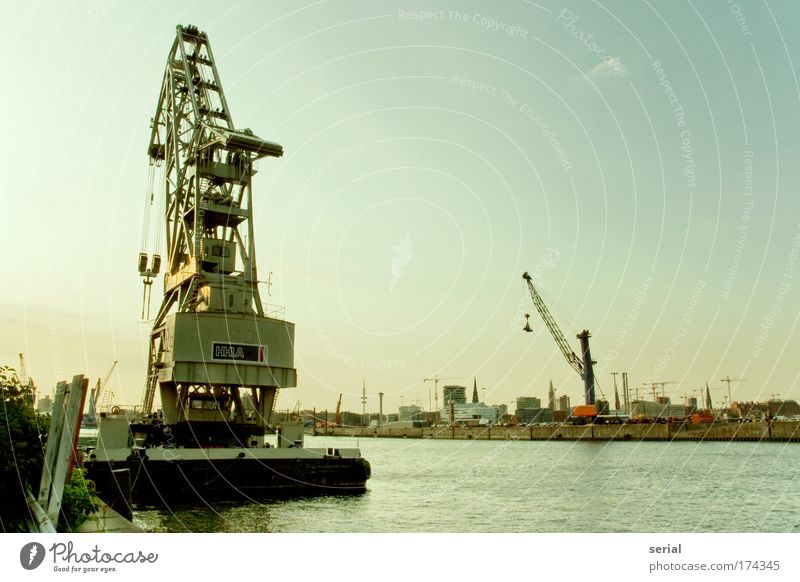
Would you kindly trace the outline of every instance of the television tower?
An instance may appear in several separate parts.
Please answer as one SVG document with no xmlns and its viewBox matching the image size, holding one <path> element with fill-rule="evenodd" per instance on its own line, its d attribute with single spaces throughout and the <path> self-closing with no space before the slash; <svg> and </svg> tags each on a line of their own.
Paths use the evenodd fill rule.
<svg viewBox="0 0 800 582">
<path fill-rule="evenodd" d="M 365 385 L 365 380 L 366 379 L 362 378 L 362 393 L 361 397 L 362 409 L 362 417 L 366 415 L 366 407 L 367 399 Z"/>
</svg>

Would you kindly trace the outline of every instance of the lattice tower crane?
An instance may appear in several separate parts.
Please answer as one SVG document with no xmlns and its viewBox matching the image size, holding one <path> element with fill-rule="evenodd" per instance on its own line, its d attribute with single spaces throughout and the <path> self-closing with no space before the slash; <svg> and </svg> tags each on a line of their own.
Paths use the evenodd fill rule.
<svg viewBox="0 0 800 582">
<path fill-rule="evenodd" d="M 101 380 L 99 380 L 92 394 L 92 402 L 96 413 L 109 411 L 114 394 L 112 390 L 106 389 L 111 376 L 117 365 L 118 361 L 115 360 L 106 374 Z"/>
<path fill-rule="evenodd" d="M 23 353 L 18 353 L 19 363 L 19 378 L 22 385 L 30 389 L 31 406 L 35 406 L 36 402 L 36 387 L 33 379 L 28 376 L 24 355 Z"/>
<path fill-rule="evenodd" d="M 212 443 L 232 434 L 240 439 L 260 431 L 247 426 L 239 391 L 249 389 L 256 409 L 255 421 L 262 433 L 272 412 L 277 389 L 296 386 L 293 350 L 294 324 L 266 316 L 259 294 L 254 240 L 252 179 L 256 159 L 283 156 L 281 145 L 256 137 L 250 129 L 236 130 L 207 35 L 193 26 L 178 26 L 165 68 L 147 152 L 151 166 L 163 166 L 163 182 L 154 189 L 164 197 L 165 260 L 163 267 L 164 296 L 152 327 L 142 411 L 146 415 L 152 411 L 156 391 L 160 393 L 165 424 L 179 424 L 192 443 Z M 147 288 L 162 265 L 144 252 L 139 257 L 139 271 Z"/>
</svg>

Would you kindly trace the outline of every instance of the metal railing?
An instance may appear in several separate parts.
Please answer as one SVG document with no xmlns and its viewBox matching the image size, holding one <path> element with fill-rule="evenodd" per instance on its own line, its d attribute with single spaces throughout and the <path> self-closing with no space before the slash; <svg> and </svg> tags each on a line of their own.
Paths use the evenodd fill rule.
<svg viewBox="0 0 800 582">
<path fill-rule="evenodd" d="M 286 310 L 285 306 L 278 305 L 274 304 L 262 303 L 263 308 L 265 316 L 269 317 L 274 319 L 285 320 L 285 316 Z"/>
</svg>

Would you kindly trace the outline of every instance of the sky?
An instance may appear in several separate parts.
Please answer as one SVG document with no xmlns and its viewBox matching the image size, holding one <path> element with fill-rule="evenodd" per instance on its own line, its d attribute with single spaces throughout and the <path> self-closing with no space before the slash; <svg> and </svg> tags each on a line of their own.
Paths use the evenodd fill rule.
<svg viewBox="0 0 800 582">
<path fill-rule="evenodd" d="M 377 392 L 385 392 L 384 411 L 415 402 L 430 408 L 434 374 L 471 387 L 474 375 L 487 404 L 511 403 L 519 395 L 546 397 L 549 380 L 575 403 L 582 401 L 582 380 L 568 365 L 532 304 L 521 274 L 528 271 L 575 352 L 578 331 L 589 329 L 600 392 L 613 401 L 613 372 L 628 372 L 632 396 L 650 394 L 647 384 L 659 381 L 677 403 L 709 383 L 715 404 L 728 395 L 723 376 L 744 380 L 731 383 L 734 400 L 800 397 L 796 355 L 800 309 L 800 210 L 797 130 L 800 116 L 798 9 L 789 2 L 760 3 L 659 1 L 475 2 L 142 2 L 92 1 L 5 3 L 0 35 L 2 79 L 0 133 L 5 283 L 0 294 L 0 363 L 15 365 L 20 351 L 42 392 L 77 373 L 99 378 L 118 360 L 110 385 L 118 403 L 138 404 L 144 387 L 148 325 L 140 319 L 142 286 L 135 264 L 142 245 L 150 129 L 166 60 L 178 24 L 193 24 L 208 34 L 235 125 L 284 146 L 283 158 L 261 160 L 254 184 L 254 221 L 259 275 L 272 281 L 267 302 L 285 307 L 286 318 L 295 323 L 298 387 L 281 391 L 279 407 L 333 408 L 341 392 L 343 409 L 359 411 L 362 379 L 367 386 L 367 410 L 377 410 Z M 534 333 L 523 334 L 524 314 L 529 313 Z"/>
</svg>

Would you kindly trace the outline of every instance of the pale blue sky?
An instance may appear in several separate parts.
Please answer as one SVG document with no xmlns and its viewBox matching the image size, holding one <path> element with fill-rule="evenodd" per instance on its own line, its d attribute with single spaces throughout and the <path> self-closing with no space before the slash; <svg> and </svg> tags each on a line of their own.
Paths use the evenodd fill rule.
<svg viewBox="0 0 800 582">
<path fill-rule="evenodd" d="M 15 364 L 17 351 L 25 351 L 30 371 L 44 390 L 74 372 L 102 376 L 114 358 L 121 361 L 112 386 L 122 402 L 138 403 L 143 386 L 147 326 L 138 322 L 141 287 L 135 264 L 141 238 L 149 127 L 176 24 L 194 24 L 209 34 L 235 124 L 284 145 L 286 156 L 262 161 L 255 185 L 259 273 L 273 272 L 272 303 L 284 305 L 296 326 L 299 388 L 281 393 L 281 406 L 333 407 L 340 391 L 345 409 L 360 410 L 360 378 L 366 377 L 372 411 L 377 408 L 377 391 L 386 392 L 386 409 L 418 400 L 428 406 L 428 375 L 477 377 L 489 403 L 508 403 L 521 394 L 545 397 L 549 378 L 576 402 L 582 398 L 581 381 L 564 360 L 535 312 L 530 319 L 536 333 L 522 334 L 522 312 L 532 310 L 520 275 L 531 270 L 570 342 L 581 328 L 591 329 L 601 388 L 613 398 L 610 371 L 629 371 L 631 388 L 652 380 L 685 382 L 668 386 L 676 400 L 708 381 L 718 389 L 722 375 L 748 378 L 733 388 L 738 398 L 800 397 L 792 346 L 798 345 L 800 212 L 797 127 L 800 121 L 798 10 L 797 3 L 671 2 L 385 2 L 229 2 L 138 3 L 98 0 L 70 3 L 6 4 L 0 28 L 3 115 L 0 148 L 7 281 L 0 299 L 0 361 Z"/>
</svg>

